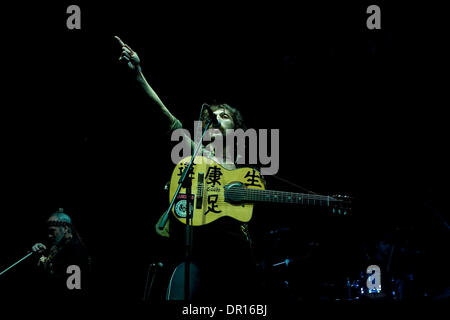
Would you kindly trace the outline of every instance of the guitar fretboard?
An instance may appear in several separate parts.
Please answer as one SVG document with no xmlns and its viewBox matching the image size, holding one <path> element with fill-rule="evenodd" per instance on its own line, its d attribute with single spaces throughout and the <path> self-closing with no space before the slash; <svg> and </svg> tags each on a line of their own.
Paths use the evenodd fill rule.
<svg viewBox="0 0 450 320">
<path fill-rule="evenodd" d="M 312 194 L 297 193 L 281 191 L 270 190 L 248 189 L 241 189 L 240 192 L 242 192 L 242 199 L 247 201 L 256 202 L 268 202 L 285 203 L 289 203 L 312 206 L 322 206 L 327 207 L 334 204 L 340 200 L 328 196 Z"/>
</svg>

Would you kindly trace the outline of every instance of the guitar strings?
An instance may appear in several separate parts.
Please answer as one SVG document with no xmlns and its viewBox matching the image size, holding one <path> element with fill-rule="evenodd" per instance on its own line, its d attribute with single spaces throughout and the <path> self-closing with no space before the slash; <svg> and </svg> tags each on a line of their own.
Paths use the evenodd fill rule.
<svg viewBox="0 0 450 320">
<path fill-rule="evenodd" d="M 284 197 L 299 198 L 315 200 L 332 201 L 342 201 L 333 197 L 329 196 L 314 194 L 307 194 L 291 193 L 283 191 L 270 190 L 258 189 L 244 189 L 242 190 L 234 190 L 224 191 L 224 193 L 231 195 L 242 195 L 259 196 L 263 199 L 270 197 L 274 197 L 274 196 L 282 198 Z M 200 191 L 204 194 L 204 189 Z M 268 195 L 264 195 L 265 192 Z"/>
<path fill-rule="evenodd" d="M 263 192 L 269 190 L 259 189 L 245 189 L 243 190 L 227 191 L 227 194 L 232 196 L 235 195 L 247 195 L 246 199 L 243 201 L 260 201 L 271 200 L 268 202 L 286 202 L 286 200 L 292 201 L 292 203 L 303 203 L 307 202 L 307 204 L 314 203 L 318 202 L 319 203 L 333 204 L 337 202 L 342 202 L 342 200 L 333 198 L 333 197 L 314 194 L 307 194 L 303 195 L 297 194 L 291 195 L 288 193 L 284 193 L 284 191 L 280 191 L 270 190 L 272 194 L 270 194 L 269 192 L 268 196 L 262 196 Z M 231 204 L 230 201 L 226 201 L 225 196 L 221 196 L 217 201 L 214 201 L 214 203 L 219 204 Z M 203 196 L 204 190 L 203 188 L 202 193 Z M 273 194 L 274 193 L 279 193 L 277 194 Z"/>
</svg>

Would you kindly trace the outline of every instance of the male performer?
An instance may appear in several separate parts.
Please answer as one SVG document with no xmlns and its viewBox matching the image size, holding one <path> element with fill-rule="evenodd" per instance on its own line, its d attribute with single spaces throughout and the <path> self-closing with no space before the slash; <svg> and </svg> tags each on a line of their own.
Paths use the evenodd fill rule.
<svg viewBox="0 0 450 320">
<path fill-rule="evenodd" d="M 90 258 L 84 245 L 69 216 L 60 208 L 58 212 L 53 213 L 47 220 L 48 230 L 48 247 L 42 243 L 36 243 L 32 248 L 33 251 L 41 254 L 37 265 L 42 276 L 40 285 L 45 286 L 45 292 L 49 293 L 49 297 L 61 298 L 75 296 L 87 296 L 87 288 L 88 278 L 90 271 Z"/>
<path fill-rule="evenodd" d="M 200 285 L 195 288 L 194 297 L 203 300 L 228 301 L 251 298 L 255 284 L 255 265 L 252 254 L 250 237 L 247 224 L 225 217 L 201 227 L 194 227 L 192 259 L 194 265 L 193 269 L 199 271 Z M 161 118 L 166 124 L 169 132 L 182 127 L 181 123 L 166 107 L 145 79 L 140 64 L 140 60 L 136 52 L 132 50 L 129 46 L 116 37 L 122 49 L 119 60 L 126 61 L 129 68 L 134 74 L 138 83 L 149 97 L 156 109 L 160 111 Z M 227 129 L 245 128 L 242 116 L 238 110 L 226 104 L 215 104 L 210 106 L 219 124 L 212 127 L 211 142 L 219 135 L 224 136 Z M 180 249 L 179 262 L 183 262 L 184 225 L 170 216 L 171 221 L 162 232 L 156 227 L 157 232 L 161 235 L 170 236 L 177 245 L 174 249 Z M 203 156 L 208 157 L 227 169 L 236 169 L 235 159 L 230 158 L 225 142 L 221 157 L 216 156 L 218 152 L 212 142 L 202 147 Z M 207 110 L 203 110 L 202 118 L 204 123 L 210 118 Z"/>
</svg>

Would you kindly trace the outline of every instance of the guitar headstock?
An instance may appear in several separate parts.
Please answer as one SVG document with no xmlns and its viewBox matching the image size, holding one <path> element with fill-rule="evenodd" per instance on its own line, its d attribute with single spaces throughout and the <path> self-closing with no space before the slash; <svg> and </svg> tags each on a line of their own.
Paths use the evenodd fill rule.
<svg viewBox="0 0 450 320">
<path fill-rule="evenodd" d="M 331 209 L 333 215 L 341 216 L 345 216 L 349 215 L 351 211 L 351 207 L 352 199 L 349 195 L 341 194 L 335 194 L 337 195 L 332 195 L 333 200 L 333 204 Z"/>
</svg>

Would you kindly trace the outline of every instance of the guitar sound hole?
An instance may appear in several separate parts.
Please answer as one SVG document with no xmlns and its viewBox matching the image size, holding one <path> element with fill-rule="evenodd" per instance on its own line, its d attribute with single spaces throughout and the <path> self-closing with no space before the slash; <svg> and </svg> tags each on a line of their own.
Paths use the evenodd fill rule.
<svg viewBox="0 0 450 320">
<path fill-rule="evenodd" d="M 235 183 L 225 186 L 225 197 L 226 201 L 231 203 L 235 202 L 239 202 L 243 201 L 243 194 L 244 188 L 242 187 L 242 183 Z"/>
</svg>

